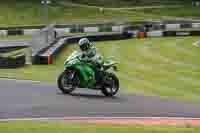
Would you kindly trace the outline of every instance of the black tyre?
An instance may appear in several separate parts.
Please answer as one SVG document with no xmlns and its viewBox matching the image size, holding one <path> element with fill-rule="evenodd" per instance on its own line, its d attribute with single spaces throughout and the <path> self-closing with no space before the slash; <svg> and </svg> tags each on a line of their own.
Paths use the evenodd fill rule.
<svg viewBox="0 0 200 133">
<path fill-rule="evenodd" d="M 107 73 L 107 74 L 106 78 L 104 82 L 104 86 L 101 91 L 102 91 L 102 92 L 105 96 L 109 96 L 110 97 L 114 96 L 118 93 L 119 89 L 119 80 L 116 76 L 115 74 L 111 73 Z"/>
<path fill-rule="evenodd" d="M 75 90 L 78 85 L 78 75 L 77 77 L 76 72 L 72 71 L 67 71 L 69 72 L 62 72 L 59 76 L 57 81 L 58 87 L 62 92 L 62 93 L 66 94 L 70 94 L 71 93 Z"/>
</svg>

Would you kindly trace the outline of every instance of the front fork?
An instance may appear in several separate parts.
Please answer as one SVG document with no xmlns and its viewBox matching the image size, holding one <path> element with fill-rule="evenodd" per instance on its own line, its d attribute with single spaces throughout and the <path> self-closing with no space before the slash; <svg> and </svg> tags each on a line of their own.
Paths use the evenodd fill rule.
<svg viewBox="0 0 200 133">
<path fill-rule="evenodd" d="M 72 87 L 73 86 L 72 83 L 73 85 L 73 80 L 75 73 L 70 71 L 65 71 L 64 81 L 64 85 L 67 87 Z"/>
</svg>

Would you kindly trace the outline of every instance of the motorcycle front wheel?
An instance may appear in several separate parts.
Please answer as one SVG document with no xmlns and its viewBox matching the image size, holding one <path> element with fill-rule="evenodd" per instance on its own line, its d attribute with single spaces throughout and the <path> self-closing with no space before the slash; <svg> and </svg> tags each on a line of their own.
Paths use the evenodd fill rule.
<svg viewBox="0 0 200 133">
<path fill-rule="evenodd" d="M 102 91 L 102 92 L 105 96 L 109 96 L 110 97 L 114 96 L 118 93 L 119 89 L 119 80 L 116 76 L 115 74 L 111 73 L 107 73 L 106 80 L 104 82 L 104 86 L 101 91 Z"/>
<path fill-rule="evenodd" d="M 58 87 L 61 91 L 61 92 L 65 94 L 69 94 L 71 93 L 77 88 L 79 81 L 77 74 L 75 71 L 69 71 L 65 72 L 62 72 L 59 76 L 57 81 Z"/>
</svg>

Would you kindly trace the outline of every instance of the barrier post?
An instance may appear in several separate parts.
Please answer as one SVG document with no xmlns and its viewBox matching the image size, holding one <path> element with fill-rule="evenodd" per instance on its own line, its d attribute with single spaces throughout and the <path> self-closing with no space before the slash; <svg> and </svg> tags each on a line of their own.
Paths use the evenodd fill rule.
<svg viewBox="0 0 200 133">
<path fill-rule="evenodd" d="M 144 39 L 145 37 L 145 32 L 139 32 L 139 39 Z"/>
<path fill-rule="evenodd" d="M 25 55 L 26 59 L 26 64 L 30 65 L 31 63 L 32 65 L 32 51 L 31 47 L 28 47 L 25 49 L 25 53 L 26 57 Z"/>
<path fill-rule="evenodd" d="M 48 64 L 53 64 L 53 58 L 51 54 L 49 57 L 48 55 Z"/>
</svg>

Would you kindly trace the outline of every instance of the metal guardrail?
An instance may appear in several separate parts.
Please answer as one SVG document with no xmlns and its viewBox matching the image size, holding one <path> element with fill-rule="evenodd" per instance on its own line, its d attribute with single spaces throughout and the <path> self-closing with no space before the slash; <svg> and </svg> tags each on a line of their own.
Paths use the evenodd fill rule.
<svg viewBox="0 0 200 133">
<path fill-rule="evenodd" d="M 167 30 L 171 29 L 176 30 L 174 29 L 193 28 L 200 28 L 200 20 L 173 20 L 169 21 L 151 21 L 131 22 L 112 22 L 108 23 L 88 24 L 83 24 L 63 25 L 54 25 L 55 28 L 57 33 L 76 33 L 95 32 L 116 32 L 131 31 L 137 30 L 138 31 L 143 31 L 162 30 Z M 32 35 L 36 32 L 41 31 L 39 30 L 44 28 L 43 24 L 39 26 L 32 26 L 12 27 L 0 27 L 0 35 L 6 36 L 7 35 Z"/>
<path fill-rule="evenodd" d="M 64 46 L 71 44 L 77 43 L 81 38 L 86 37 L 92 41 L 100 41 L 117 40 L 128 39 L 132 37 L 132 34 L 126 33 L 116 33 L 114 34 L 97 35 L 80 36 L 70 37 L 65 37 L 65 36 L 57 40 L 57 42 L 48 49 L 42 53 L 37 55 L 33 62 L 35 64 L 51 64 L 53 62 L 53 58 L 55 58 L 57 54 L 61 51 Z"/>
<path fill-rule="evenodd" d="M 52 25 L 45 27 L 45 28 L 33 35 L 31 43 L 32 52 L 32 56 L 35 56 L 36 55 L 45 48 L 51 45 L 56 39 L 56 37 L 55 30 L 53 25 Z"/>
<path fill-rule="evenodd" d="M 154 24 L 152 25 L 165 24 L 176 24 L 193 23 L 200 23 L 200 20 L 162 20 L 164 21 L 160 20 L 154 21 L 155 20 L 138 21 L 126 21 L 120 22 L 119 20 L 121 19 L 117 19 L 117 20 L 110 21 L 106 21 L 106 20 L 102 22 L 103 21 L 89 22 L 89 24 L 87 20 L 87 22 L 81 21 L 83 22 L 77 21 L 72 22 L 74 23 L 62 24 L 55 24 L 54 27 L 57 28 L 67 28 L 82 27 L 86 27 L 103 26 L 120 25 L 129 25 L 133 26 L 137 25 Z M 0 27 L 0 30 L 9 30 L 26 29 L 41 29 L 46 27 L 46 25 L 40 25 L 30 26 L 26 25 L 28 26 L 18 26 L 4 27 Z"/>
</svg>

